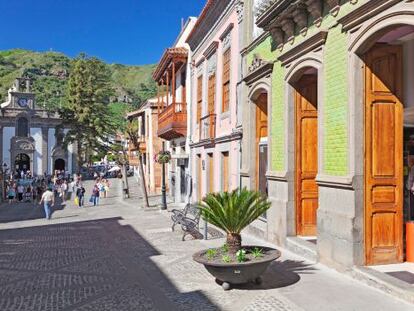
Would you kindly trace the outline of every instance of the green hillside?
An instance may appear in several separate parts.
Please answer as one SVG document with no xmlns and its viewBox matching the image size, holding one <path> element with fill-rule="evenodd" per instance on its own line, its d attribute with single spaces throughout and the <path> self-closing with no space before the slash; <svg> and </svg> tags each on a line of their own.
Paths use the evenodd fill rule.
<svg viewBox="0 0 414 311">
<path fill-rule="evenodd" d="M 0 51 L 0 99 L 2 103 L 7 98 L 7 91 L 11 86 L 16 77 L 27 76 L 33 78 L 33 88 L 36 93 L 37 103 L 43 105 L 47 108 L 53 110 L 61 104 L 66 87 L 67 79 L 70 74 L 70 70 L 71 58 L 61 53 L 55 52 L 36 52 L 18 49 Z M 130 66 L 115 64 L 107 64 L 112 78 L 112 83 L 115 94 L 111 101 L 117 106 L 116 111 L 122 111 L 119 103 L 125 103 L 126 109 L 138 107 L 143 100 L 155 96 L 156 88 L 151 76 L 156 65 Z"/>
</svg>

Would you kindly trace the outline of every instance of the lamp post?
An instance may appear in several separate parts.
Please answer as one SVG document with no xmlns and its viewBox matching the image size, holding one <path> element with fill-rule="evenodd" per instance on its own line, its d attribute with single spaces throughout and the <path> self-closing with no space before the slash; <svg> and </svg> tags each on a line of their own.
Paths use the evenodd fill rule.
<svg viewBox="0 0 414 311">
<path fill-rule="evenodd" d="M 161 210 L 166 210 L 167 208 L 166 195 L 166 191 L 165 174 L 165 164 L 163 161 L 162 166 L 162 186 L 161 190 L 162 194 L 162 201 Z M 162 148 L 163 154 L 165 151 L 165 144 L 163 140 L 162 144 Z"/>
</svg>

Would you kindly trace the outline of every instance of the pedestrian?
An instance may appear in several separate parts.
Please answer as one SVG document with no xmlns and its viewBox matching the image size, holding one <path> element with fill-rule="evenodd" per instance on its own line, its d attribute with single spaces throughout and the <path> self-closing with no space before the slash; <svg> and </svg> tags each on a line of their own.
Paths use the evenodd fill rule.
<svg viewBox="0 0 414 311">
<path fill-rule="evenodd" d="M 85 204 L 83 204 L 84 199 L 85 189 L 82 184 L 79 184 L 79 187 L 77 188 L 76 195 L 78 199 L 78 206 L 81 207 Z"/>
<path fill-rule="evenodd" d="M 99 187 L 97 182 L 92 189 L 92 194 L 90 200 L 91 204 L 92 202 L 94 206 L 95 206 L 99 204 L 99 198 L 100 192 Z"/>
<path fill-rule="evenodd" d="M 68 189 L 68 185 L 66 180 L 65 179 L 61 185 L 61 189 L 60 187 L 62 199 L 63 202 L 67 200 L 66 199 Z"/>
<path fill-rule="evenodd" d="M 16 192 L 13 184 L 11 184 L 10 186 L 9 184 L 8 191 L 8 196 L 9 204 L 13 203 L 14 200 L 16 195 Z"/>
<path fill-rule="evenodd" d="M 23 200 L 24 186 L 21 184 L 20 183 L 17 187 L 18 199 L 19 203 L 20 202 Z"/>
<path fill-rule="evenodd" d="M 46 191 L 44 192 L 42 196 L 39 204 L 41 205 L 43 202 L 44 206 L 44 209 L 46 217 L 46 219 L 51 219 L 51 209 L 55 202 L 54 194 L 51 187 L 48 187 Z"/>
<path fill-rule="evenodd" d="M 67 195 L 67 200 L 70 200 L 68 201 L 72 200 L 72 194 L 74 191 L 75 186 L 75 182 L 73 180 L 68 184 Z"/>
<path fill-rule="evenodd" d="M 104 190 L 103 195 L 104 193 L 104 198 L 107 198 L 109 191 L 109 181 L 108 179 L 104 179 L 103 183 L 104 187 Z"/>
<path fill-rule="evenodd" d="M 24 194 L 24 200 L 25 202 L 29 202 L 29 204 L 32 198 L 32 189 L 30 185 L 26 188 L 26 192 Z"/>
</svg>

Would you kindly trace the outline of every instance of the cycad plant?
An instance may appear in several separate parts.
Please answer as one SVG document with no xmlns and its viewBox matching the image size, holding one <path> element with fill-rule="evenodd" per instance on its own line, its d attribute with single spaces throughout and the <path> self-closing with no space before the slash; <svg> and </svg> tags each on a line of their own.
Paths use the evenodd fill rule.
<svg viewBox="0 0 414 311">
<path fill-rule="evenodd" d="M 227 239 L 226 244 L 228 245 L 229 253 L 234 254 L 241 249 L 241 231 L 270 208 L 270 203 L 260 192 L 248 190 L 244 188 L 240 190 L 237 189 L 231 192 L 211 193 L 206 196 L 200 203 L 199 206 L 203 219 L 223 230 L 227 233 Z"/>
</svg>

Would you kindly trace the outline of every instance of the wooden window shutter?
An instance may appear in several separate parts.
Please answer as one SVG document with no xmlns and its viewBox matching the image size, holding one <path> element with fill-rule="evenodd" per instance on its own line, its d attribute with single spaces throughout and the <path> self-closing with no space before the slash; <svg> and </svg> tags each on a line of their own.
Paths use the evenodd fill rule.
<svg viewBox="0 0 414 311">
<path fill-rule="evenodd" d="M 231 49 L 229 48 L 224 52 L 223 57 L 223 79 L 222 84 L 223 82 L 222 99 L 222 112 L 225 112 L 229 110 L 230 98 L 230 73 L 231 53 Z"/>
<path fill-rule="evenodd" d="M 214 114 L 215 109 L 215 97 L 216 75 L 214 74 L 210 76 L 208 82 L 208 113 L 210 114 Z"/>
<path fill-rule="evenodd" d="M 203 77 L 202 75 L 198 77 L 197 82 L 197 108 L 196 115 L 197 119 L 196 122 L 199 123 L 200 121 L 202 109 L 202 89 L 203 81 Z"/>
</svg>

